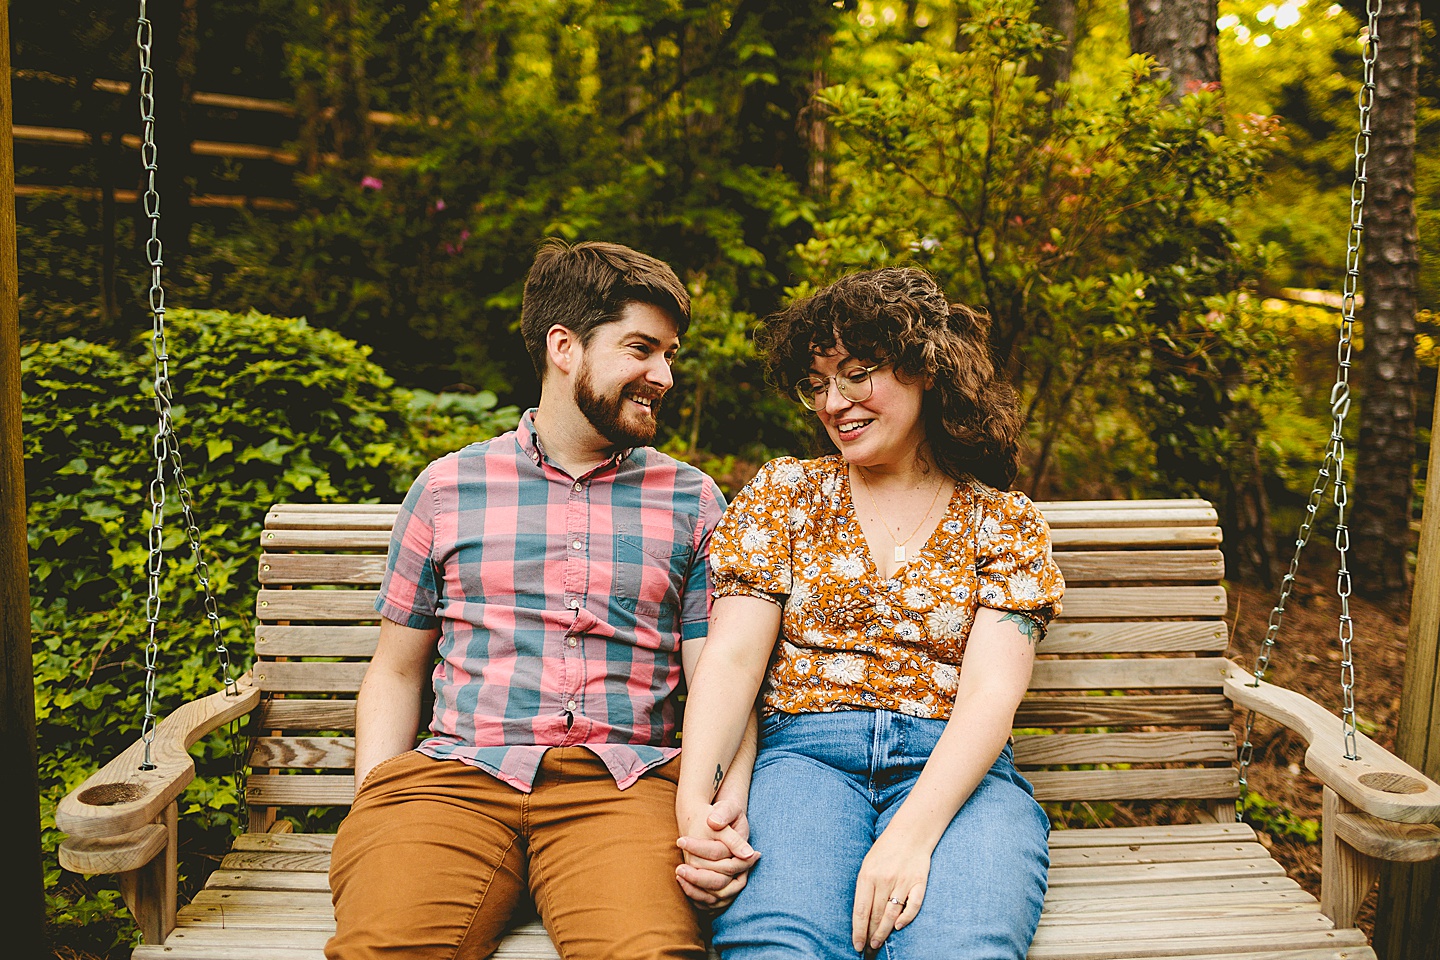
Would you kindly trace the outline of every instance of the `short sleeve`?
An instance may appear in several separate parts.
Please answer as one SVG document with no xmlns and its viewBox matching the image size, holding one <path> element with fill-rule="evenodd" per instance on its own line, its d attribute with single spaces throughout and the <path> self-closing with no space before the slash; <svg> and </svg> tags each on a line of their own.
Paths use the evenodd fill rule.
<svg viewBox="0 0 1440 960">
<path fill-rule="evenodd" d="M 395 521 L 387 558 L 387 567 L 375 605 L 376 610 L 387 619 L 415 629 L 433 629 L 439 625 L 437 579 L 432 554 L 434 539 L 434 497 L 429 488 L 429 471 L 427 467 L 411 485 Z"/>
<path fill-rule="evenodd" d="M 700 501 L 693 557 L 686 577 L 681 605 L 681 640 L 686 641 L 706 636 L 708 632 L 708 620 L 712 597 L 710 558 L 713 535 L 725 509 L 724 498 L 714 481 L 706 477 Z"/>
<path fill-rule="evenodd" d="M 780 458 L 765 465 L 730 504 L 712 538 L 710 559 L 714 580 L 714 596 L 755 596 L 782 604 L 792 589 L 792 519 L 799 499 L 800 485 L 806 481 L 801 461 L 794 458 Z"/>
<path fill-rule="evenodd" d="M 1032 501 L 1022 493 L 988 490 L 977 499 L 977 560 L 978 598 L 980 605 L 993 609 L 1027 614 L 1045 628 L 1060 612 L 1064 586 L 1063 576 L 1053 558 L 1048 524 Z"/>
</svg>

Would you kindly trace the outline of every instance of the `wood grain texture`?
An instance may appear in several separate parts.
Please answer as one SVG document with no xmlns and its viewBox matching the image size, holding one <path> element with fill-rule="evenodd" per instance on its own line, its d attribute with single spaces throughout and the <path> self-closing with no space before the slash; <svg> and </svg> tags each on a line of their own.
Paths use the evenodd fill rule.
<svg viewBox="0 0 1440 960">
<path fill-rule="evenodd" d="M 182 705 L 157 725 L 149 752 L 153 769 L 141 769 L 147 751 L 139 740 L 62 799 L 55 810 L 56 826 L 73 838 L 95 838 L 127 834 L 157 820 L 167 805 L 174 801 L 194 777 L 194 764 L 187 749 L 207 733 L 251 711 L 260 700 L 260 691 L 248 674 L 240 678 L 234 694 L 224 691 Z"/>
<path fill-rule="evenodd" d="M 1305 738 L 1308 744 L 1304 765 L 1326 785 L 1358 809 L 1385 820 L 1414 823 L 1440 823 L 1440 786 L 1361 733 L 1356 733 L 1358 760 L 1344 757 L 1343 721 L 1301 694 L 1262 681 L 1255 687 L 1252 674 L 1231 662 L 1225 685 L 1226 694 L 1236 702 L 1284 724 Z"/>
<path fill-rule="evenodd" d="M 1222 687 L 1227 661 L 1218 657 L 1199 658 L 1104 659 L 1100 660 L 1043 660 L 1035 662 L 1030 687 L 1031 691 L 1068 690 L 1172 689 L 1210 689 L 1218 692 Z"/>
<path fill-rule="evenodd" d="M 1019 707 L 1015 724 L 1017 728 L 1044 727 L 1201 726 L 1227 725 L 1234 719 L 1235 709 L 1225 696 L 1201 694 L 1143 695 L 1119 696 L 1026 696 Z"/>
<path fill-rule="evenodd" d="M 1236 739 L 1230 731 L 1187 731 L 1170 733 L 1106 733 L 1018 735 L 1014 738 L 1015 761 L 1019 766 L 1127 763 L 1189 763 L 1234 761 L 1236 753 Z"/>
<path fill-rule="evenodd" d="M 1042 655 L 1145 653 L 1223 653 L 1228 648 L 1228 635 L 1225 623 L 1217 620 L 1158 622 L 1074 622 L 1062 620 L 1052 624 L 1036 652 Z"/>
</svg>

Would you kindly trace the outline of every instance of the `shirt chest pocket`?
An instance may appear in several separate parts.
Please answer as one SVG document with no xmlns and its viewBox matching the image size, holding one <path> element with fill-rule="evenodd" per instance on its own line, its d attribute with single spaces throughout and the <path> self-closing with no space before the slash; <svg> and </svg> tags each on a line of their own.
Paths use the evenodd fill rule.
<svg viewBox="0 0 1440 960">
<path fill-rule="evenodd" d="M 678 604 L 690 556 L 688 548 L 671 540 L 644 536 L 635 532 L 623 531 L 617 535 L 614 589 L 617 598 L 636 602 L 652 609 L 659 604 Z"/>
</svg>

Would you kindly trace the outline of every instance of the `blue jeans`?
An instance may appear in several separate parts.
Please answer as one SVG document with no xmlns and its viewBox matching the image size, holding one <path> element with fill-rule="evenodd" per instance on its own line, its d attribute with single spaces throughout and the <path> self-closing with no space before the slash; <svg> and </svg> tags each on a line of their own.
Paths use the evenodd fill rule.
<svg viewBox="0 0 1440 960">
<path fill-rule="evenodd" d="M 946 721 L 922 719 L 887 711 L 854 710 L 832 713 L 772 715 L 763 721 L 748 810 L 752 845 L 763 854 L 734 905 L 714 919 L 714 944 L 726 960 L 855 960 L 850 928 L 855 887 L 862 860 L 907 796 L 945 728 Z M 950 824 L 933 853 L 923 906 L 913 923 L 889 936 L 877 955 L 888 960 L 1023 960 L 1036 930 L 1047 885 L 1049 824 L 1028 783 L 1016 772 L 1008 745 Z"/>
</svg>

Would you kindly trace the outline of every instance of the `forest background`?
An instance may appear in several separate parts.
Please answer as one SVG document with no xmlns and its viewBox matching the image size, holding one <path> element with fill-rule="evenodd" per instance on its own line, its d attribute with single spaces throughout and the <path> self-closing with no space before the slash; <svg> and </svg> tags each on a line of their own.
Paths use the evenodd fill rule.
<svg viewBox="0 0 1440 960">
<path fill-rule="evenodd" d="M 696 304 L 658 445 L 712 473 L 732 495 L 766 458 L 807 448 L 810 422 L 760 376 L 751 341 L 757 323 L 787 300 L 850 270 L 904 262 L 932 270 L 952 297 L 989 310 L 996 357 L 1020 390 L 1031 438 L 1019 486 L 1039 499 L 1203 495 L 1221 509 L 1230 575 L 1270 585 L 1293 538 L 1326 443 L 1350 194 L 1363 8 L 1303 0 L 1221 2 L 1213 38 L 1219 81 L 1172 82 L 1133 49 L 1124 1 L 900 0 L 889 2 L 754 0 L 177 0 L 153 4 L 165 284 L 170 318 L 177 409 L 231 656 L 247 658 L 256 535 L 266 506 L 279 499 L 395 499 L 426 459 L 508 427 L 539 390 L 516 330 L 523 273 L 543 237 L 619 240 L 667 260 L 690 286 Z M 52 804 L 139 729 L 151 412 L 145 384 L 151 325 L 136 136 L 134 22 L 94 0 L 12 5 L 21 302 L 37 694 L 51 922 L 78 948 L 105 954 L 129 939 L 114 890 L 58 869 Z M 1415 185 L 1420 231 L 1415 400 L 1406 410 L 1423 461 L 1435 384 L 1440 147 L 1433 31 L 1422 22 Z M 226 737 L 199 747 L 201 776 L 181 804 L 201 817 L 185 840 L 190 876 L 240 818 Z M 212 681 L 206 643 L 177 629 L 158 691 L 172 703 Z M 185 552 L 183 527 L 166 539 L 173 556 Z"/>
</svg>

